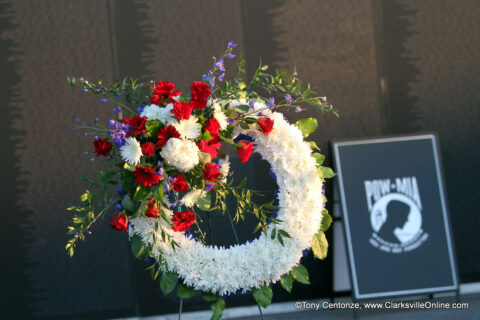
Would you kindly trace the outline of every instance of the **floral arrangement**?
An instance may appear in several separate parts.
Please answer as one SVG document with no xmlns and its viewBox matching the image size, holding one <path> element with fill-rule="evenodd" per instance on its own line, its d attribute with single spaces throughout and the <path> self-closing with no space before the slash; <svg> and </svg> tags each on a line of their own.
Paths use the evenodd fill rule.
<svg viewBox="0 0 480 320">
<path fill-rule="evenodd" d="M 316 258 L 325 259 L 328 246 L 324 233 L 332 221 L 324 207 L 323 180 L 335 176 L 331 169 L 323 166 L 324 157 L 314 141 L 304 141 L 318 126 L 316 118 L 305 118 L 291 125 L 277 109 L 292 108 L 298 113 L 310 106 L 337 114 L 325 97 L 314 97 L 311 87 L 303 88 L 296 74 L 278 71 L 273 75 L 266 73 L 268 66 L 260 64 L 250 81 L 244 80 L 245 60 L 239 59 L 237 76 L 230 80 L 225 79 L 225 60 L 234 58 L 235 43 L 230 42 L 222 57 L 214 60 L 213 66 L 201 81 L 193 81 L 189 96 L 177 90 L 173 82 L 161 81 L 146 85 L 134 79 L 126 79 L 104 87 L 101 77 L 95 84 L 83 79 L 67 78 L 71 86 L 80 86 L 83 91 L 102 96 L 102 103 L 113 103 L 116 117 L 103 126 L 97 117 L 93 126 L 75 121 L 74 130 L 82 130 L 85 136 L 94 135 L 93 147 L 97 157 L 105 157 L 111 169 L 99 172 L 99 178 L 81 177 L 96 190 L 87 190 L 81 197 L 82 204 L 68 208 L 75 213 L 67 232 L 72 235 L 66 246 L 69 256 L 73 255 L 78 242 L 91 233 L 90 229 L 100 217 L 111 212 L 110 227 L 128 234 L 134 256 L 147 262 L 152 278 L 159 281 L 161 290 L 167 295 L 174 291 L 181 298 L 189 298 L 202 294 L 204 300 L 212 302 L 213 319 L 221 319 L 227 295 L 250 292 L 261 307 L 268 307 L 272 298 L 271 283 L 279 282 L 290 293 L 294 281 L 309 284 L 308 270 L 299 263 L 305 251 L 311 248 Z M 221 148 L 223 143 L 233 145 L 242 163 L 247 162 L 254 151 L 269 163 L 279 188 L 275 202 L 256 204 L 252 199 L 258 192 L 247 188 L 245 179 L 237 185 L 233 184 L 229 157 Z M 209 245 L 199 223 L 214 212 L 228 215 L 233 224 L 244 220 L 246 215 L 253 215 L 259 220 L 254 232 L 262 231 L 256 240 L 226 248 Z M 229 195 L 235 196 L 237 207 L 232 218 L 225 202 Z"/>
</svg>

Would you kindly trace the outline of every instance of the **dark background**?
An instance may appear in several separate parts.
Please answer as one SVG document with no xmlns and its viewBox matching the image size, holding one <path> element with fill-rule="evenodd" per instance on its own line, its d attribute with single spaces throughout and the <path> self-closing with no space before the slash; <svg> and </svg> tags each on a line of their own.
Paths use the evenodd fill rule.
<svg viewBox="0 0 480 320">
<path fill-rule="evenodd" d="M 76 202 L 86 186 L 76 176 L 91 175 L 103 165 L 101 161 L 90 162 L 84 151 L 91 151 L 91 139 L 70 131 L 74 117 L 91 123 L 96 115 L 104 122 L 111 118 L 111 105 L 101 105 L 96 97 L 84 94 L 66 85 L 65 76 L 83 76 L 92 80 L 103 74 L 106 83 L 129 74 L 145 80 L 171 80 L 184 90 L 210 67 L 212 56 L 221 54 L 230 39 L 240 44 L 236 51 L 246 57 L 250 74 L 260 58 L 271 67 L 293 70 L 295 65 L 301 78 L 319 88 L 318 94 L 326 95 L 341 113 L 340 119 L 313 111 L 288 115 L 291 120 L 307 116 L 319 116 L 319 128 L 313 137 L 331 160 L 327 145 L 330 140 L 433 131 L 439 136 L 461 282 L 480 281 L 479 226 L 480 172 L 479 161 L 480 119 L 480 1 L 396 0 L 323 1 L 313 0 L 283 1 L 234 0 L 230 1 L 164 1 L 62 0 L 10 1 L 0 0 L 0 62 L 1 210 L 0 315 L 2 319 L 132 316 L 176 312 L 179 301 L 173 297 L 164 298 L 143 268 L 144 264 L 132 260 L 125 235 L 109 229 L 106 221 L 98 226 L 88 242 L 81 246 L 72 260 L 67 257 L 64 250 L 66 226 L 71 217 L 64 208 Z M 331 261 L 314 262 L 306 258 L 313 285 L 295 287 L 291 296 L 275 292 L 274 301 L 321 297 L 329 294 L 332 275 Z M 244 169 L 256 186 L 272 186 L 267 174 L 253 163 Z M 230 298 L 226 305 L 253 304 L 253 298 L 247 296 Z M 209 307 L 195 301 L 186 303 L 185 310 L 196 310 Z"/>
</svg>

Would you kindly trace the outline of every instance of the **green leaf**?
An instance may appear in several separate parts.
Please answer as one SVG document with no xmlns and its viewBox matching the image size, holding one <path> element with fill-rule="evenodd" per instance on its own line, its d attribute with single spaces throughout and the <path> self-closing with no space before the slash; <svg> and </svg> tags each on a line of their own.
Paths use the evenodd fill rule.
<svg viewBox="0 0 480 320">
<path fill-rule="evenodd" d="M 320 177 L 325 178 L 331 178 L 335 176 L 336 175 L 331 168 L 327 167 L 324 167 L 322 166 L 317 168 L 317 171 L 320 176 Z"/>
<path fill-rule="evenodd" d="M 251 124 L 259 122 L 258 121 L 258 119 L 254 118 L 245 118 L 244 120 L 247 124 Z"/>
<path fill-rule="evenodd" d="M 121 203 L 122 207 L 123 207 L 128 210 L 134 212 L 136 208 L 135 204 L 131 199 L 129 195 L 128 194 L 124 196 Z"/>
<path fill-rule="evenodd" d="M 287 231 L 281 229 L 281 230 L 278 231 L 278 233 L 282 236 L 287 238 L 291 238 L 291 237 L 288 232 L 285 232 Z"/>
<path fill-rule="evenodd" d="M 162 122 L 159 120 L 147 120 L 145 124 L 146 130 L 146 132 L 149 137 L 154 137 L 162 125 Z"/>
<path fill-rule="evenodd" d="M 138 186 L 134 195 L 134 199 L 132 199 L 136 202 L 138 202 L 145 199 L 146 195 L 150 192 L 149 191 L 146 187 Z"/>
<path fill-rule="evenodd" d="M 325 209 L 321 211 L 322 217 L 320 228 L 320 231 L 324 232 L 327 231 L 331 224 L 332 220 L 332 218 L 326 209 Z"/>
<path fill-rule="evenodd" d="M 176 273 L 170 272 L 166 272 L 161 276 L 160 281 L 160 287 L 163 293 L 166 295 L 170 294 L 175 288 L 177 285 L 178 281 L 178 277 Z"/>
<path fill-rule="evenodd" d="M 323 163 L 325 159 L 325 156 L 319 153 L 313 153 L 312 155 L 315 159 L 317 163 L 318 166 L 320 167 Z"/>
<path fill-rule="evenodd" d="M 326 238 L 324 232 L 320 231 L 313 236 L 312 243 L 312 250 L 314 254 L 314 256 L 322 260 L 326 258 L 328 250 L 328 243 Z"/>
<path fill-rule="evenodd" d="M 224 299 L 220 297 L 218 297 L 216 301 L 216 302 L 211 305 L 211 310 L 212 308 L 213 313 L 210 319 L 211 320 L 217 320 L 221 319 L 224 310 L 226 305 Z"/>
<path fill-rule="evenodd" d="M 272 290 L 270 286 L 263 286 L 259 288 L 255 288 L 252 290 L 253 296 L 256 301 L 260 306 L 264 308 L 268 307 L 271 303 L 272 298 L 273 294 Z"/>
<path fill-rule="evenodd" d="M 212 302 L 217 300 L 218 296 L 218 295 L 208 292 L 203 295 L 202 299 L 208 302 Z"/>
<path fill-rule="evenodd" d="M 321 151 L 321 150 L 316 143 L 317 142 L 311 141 L 307 141 L 305 142 L 309 143 L 312 150 L 316 150 Z"/>
<path fill-rule="evenodd" d="M 163 186 L 161 183 L 159 186 L 155 188 L 154 193 L 155 198 L 161 201 L 162 203 L 164 200 L 164 191 Z"/>
<path fill-rule="evenodd" d="M 138 235 L 134 235 L 130 240 L 133 254 L 137 259 L 143 259 L 147 256 L 148 252 L 147 248 L 144 244 L 140 237 Z"/>
<path fill-rule="evenodd" d="M 303 137 L 307 137 L 312 133 L 315 131 L 318 126 L 318 122 L 317 119 L 313 118 L 307 118 L 299 120 L 294 124 L 301 130 Z"/>
<path fill-rule="evenodd" d="M 132 165 L 126 162 L 124 165 L 124 169 L 128 170 L 128 171 L 132 172 L 136 171 L 136 166 L 134 165 Z"/>
<path fill-rule="evenodd" d="M 208 141 L 212 139 L 212 137 L 209 131 L 208 130 L 204 130 L 206 131 L 202 134 L 201 140 L 203 140 Z"/>
<path fill-rule="evenodd" d="M 298 263 L 290 272 L 290 273 L 296 281 L 297 281 L 304 284 L 310 284 L 309 278 L 308 271 L 303 265 L 299 264 Z"/>
<path fill-rule="evenodd" d="M 200 292 L 193 289 L 193 288 L 185 286 L 186 285 L 180 284 L 179 284 L 177 288 L 177 296 L 184 299 L 192 298 L 200 294 Z"/>
<path fill-rule="evenodd" d="M 284 289 L 290 293 L 291 293 L 291 291 L 294 280 L 293 276 L 289 273 L 288 274 L 284 274 L 281 278 L 281 284 Z"/>
<path fill-rule="evenodd" d="M 239 105 L 234 108 L 236 109 L 240 112 L 244 113 L 249 111 L 250 109 L 251 108 L 247 105 Z"/>
<path fill-rule="evenodd" d="M 203 211 L 207 211 L 210 209 L 211 205 L 211 193 L 207 193 L 205 197 L 199 199 L 196 204 L 199 209 Z"/>
</svg>

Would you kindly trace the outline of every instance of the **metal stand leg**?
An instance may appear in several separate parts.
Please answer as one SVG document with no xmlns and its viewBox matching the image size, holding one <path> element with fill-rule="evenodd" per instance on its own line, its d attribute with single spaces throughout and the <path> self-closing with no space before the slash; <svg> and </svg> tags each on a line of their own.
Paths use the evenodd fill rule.
<svg viewBox="0 0 480 320">
<path fill-rule="evenodd" d="M 181 320 L 182 312 L 183 302 L 183 298 L 180 298 L 179 310 L 178 319 L 179 320 Z"/>
<path fill-rule="evenodd" d="M 238 236 L 234 225 L 233 220 L 229 211 L 228 207 L 226 207 L 226 211 L 229 218 L 232 229 L 234 235 L 235 241 L 236 239 L 237 244 L 240 244 Z M 263 320 L 264 320 L 263 313 L 261 309 L 260 305 L 257 304 L 261 318 Z"/>
</svg>

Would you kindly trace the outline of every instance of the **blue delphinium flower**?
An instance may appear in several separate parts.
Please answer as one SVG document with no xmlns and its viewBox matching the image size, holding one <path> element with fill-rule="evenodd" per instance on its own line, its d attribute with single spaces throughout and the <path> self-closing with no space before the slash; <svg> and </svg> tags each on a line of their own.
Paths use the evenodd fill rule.
<svg viewBox="0 0 480 320">
<path fill-rule="evenodd" d="M 218 68 L 221 71 L 225 71 L 224 64 L 224 63 L 223 59 L 221 59 L 214 63 L 214 67 Z"/>
<path fill-rule="evenodd" d="M 119 211 L 123 209 L 122 205 L 117 203 L 115 206 L 115 211 Z"/>
<path fill-rule="evenodd" d="M 228 44 L 228 48 L 234 48 L 238 45 L 232 41 L 229 41 Z"/>
<path fill-rule="evenodd" d="M 269 100 L 269 101 L 266 102 L 266 106 L 270 108 L 274 108 L 276 107 L 275 102 L 275 100 L 272 96 Z"/>
<path fill-rule="evenodd" d="M 293 100 L 290 94 L 287 93 L 285 96 L 286 102 L 288 104 L 292 103 L 293 101 Z"/>
<path fill-rule="evenodd" d="M 139 105 L 137 108 L 137 112 L 140 113 L 142 113 L 144 109 L 144 105 Z"/>
<path fill-rule="evenodd" d="M 95 125 L 99 120 L 99 117 L 95 117 L 94 122 Z"/>
<path fill-rule="evenodd" d="M 107 103 L 108 100 L 106 98 L 102 98 L 101 101 L 103 104 Z"/>
<path fill-rule="evenodd" d="M 236 57 L 236 55 L 229 53 L 225 55 L 227 56 L 226 57 L 230 59 L 232 59 Z"/>
<path fill-rule="evenodd" d="M 116 95 L 117 99 L 117 100 L 121 100 L 122 96 L 122 95 L 123 94 L 119 93 Z"/>
<path fill-rule="evenodd" d="M 117 195 L 121 196 L 125 193 L 121 187 L 119 186 L 118 185 L 116 189 Z"/>
<path fill-rule="evenodd" d="M 129 125 L 112 120 L 111 119 L 108 123 L 108 124 L 112 130 L 111 131 L 107 131 L 107 133 L 111 135 L 111 137 L 116 145 L 120 147 L 121 146 L 125 143 L 126 136 L 127 134 L 131 129 Z"/>
<path fill-rule="evenodd" d="M 205 188 L 205 191 L 209 192 L 210 191 L 217 185 L 214 183 L 211 184 L 207 184 Z"/>
<path fill-rule="evenodd" d="M 119 107 L 118 105 L 114 107 L 113 112 L 116 114 L 118 114 L 122 111 L 120 105 Z"/>
<path fill-rule="evenodd" d="M 211 80 L 209 75 L 207 74 L 203 74 L 202 77 L 206 82 L 210 82 L 210 80 Z"/>
<path fill-rule="evenodd" d="M 224 79 L 225 73 L 225 72 L 222 72 L 219 76 L 218 78 L 221 83 Z"/>
</svg>

